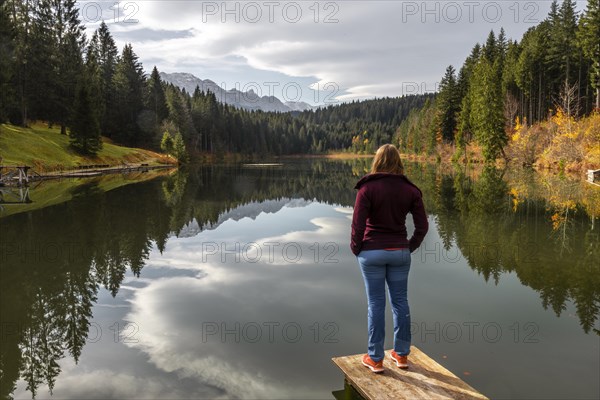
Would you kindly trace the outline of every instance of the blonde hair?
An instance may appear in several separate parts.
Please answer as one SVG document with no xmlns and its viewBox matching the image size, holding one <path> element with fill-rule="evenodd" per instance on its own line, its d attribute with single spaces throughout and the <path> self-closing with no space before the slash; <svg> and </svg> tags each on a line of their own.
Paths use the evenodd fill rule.
<svg viewBox="0 0 600 400">
<path fill-rule="evenodd" d="M 380 147 L 377 151 L 371 167 L 371 173 L 383 172 L 397 174 L 402 174 L 404 170 L 403 167 L 398 149 L 392 144 L 385 144 Z"/>
</svg>

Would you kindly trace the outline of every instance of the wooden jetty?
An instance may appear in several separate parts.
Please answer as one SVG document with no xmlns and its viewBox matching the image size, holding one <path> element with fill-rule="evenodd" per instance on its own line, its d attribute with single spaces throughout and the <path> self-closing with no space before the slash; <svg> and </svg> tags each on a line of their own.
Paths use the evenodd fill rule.
<svg viewBox="0 0 600 400">
<path fill-rule="evenodd" d="M 20 185 L 29 183 L 29 177 L 28 172 L 31 167 L 24 165 L 0 165 L 0 182 L 5 183 L 10 182 L 14 180 L 18 180 L 18 184 Z"/>
<path fill-rule="evenodd" d="M 0 165 L 0 186 L 11 185 L 17 184 L 19 186 L 27 185 L 31 181 L 66 178 L 86 178 L 109 174 L 137 172 L 146 172 L 153 169 L 166 168 L 174 168 L 177 166 L 172 164 L 154 165 L 150 165 L 146 163 L 138 164 L 106 165 L 80 165 L 70 170 L 65 170 L 40 174 L 34 171 L 30 171 L 32 167 L 23 165 Z"/>
<path fill-rule="evenodd" d="M 385 372 L 380 374 L 374 373 L 361 364 L 362 354 L 332 358 L 333 362 L 344 372 L 346 381 L 363 397 L 368 400 L 405 399 L 487 399 L 487 398 L 417 348 L 412 345 L 409 360 L 409 368 L 405 370 L 398 368 L 390 357 L 390 351 L 385 352 L 384 364 Z"/>
</svg>

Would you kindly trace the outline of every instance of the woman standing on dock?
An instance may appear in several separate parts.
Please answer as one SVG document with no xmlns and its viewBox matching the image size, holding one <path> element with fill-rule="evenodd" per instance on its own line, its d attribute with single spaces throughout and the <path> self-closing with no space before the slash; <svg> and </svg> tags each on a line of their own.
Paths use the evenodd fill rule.
<svg viewBox="0 0 600 400">
<path fill-rule="evenodd" d="M 422 199 L 422 191 L 403 174 L 403 167 L 399 152 L 394 145 L 386 144 L 378 149 L 372 164 L 371 173 L 363 177 L 355 186 L 358 191 L 353 214 L 351 240 L 351 250 L 356 255 L 364 280 L 368 303 L 368 353 L 362 358 L 362 363 L 374 372 L 383 372 L 385 329 L 385 286 L 387 282 L 394 320 L 394 348 L 390 356 L 399 368 L 408 368 L 407 357 L 410 351 L 411 338 L 410 329 L 410 315 L 407 297 L 407 286 L 411 260 L 411 253 L 419 247 L 428 229 L 428 222 Z M 405 223 L 406 215 L 410 212 L 413 217 L 415 228 L 413 236 L 408 241 Z"/>
</svg>

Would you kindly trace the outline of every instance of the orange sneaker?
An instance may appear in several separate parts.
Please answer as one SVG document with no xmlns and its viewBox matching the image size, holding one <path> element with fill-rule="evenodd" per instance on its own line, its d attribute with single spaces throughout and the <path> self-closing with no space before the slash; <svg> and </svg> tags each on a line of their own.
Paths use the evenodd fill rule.
<svg viewBox="0 0 600 400">
<path fill-rule="evenodd" d="M 399 355 L 393 350 L 392 350 L 390 355 L 392 359 L 396 364 L 399 368 L 406 369 L 408 368 L 408 357 Z"/>
<path fill-rule="evenodd" d="M 383 364 L 383 360 L 378 362 L 373 361 L 369 356 L 368 354 L 365 354 L 362 359 L 362 364 L 367 367 L 373 372 L 376 373 L 380 373 L 384 372 Z"/>
</svg>

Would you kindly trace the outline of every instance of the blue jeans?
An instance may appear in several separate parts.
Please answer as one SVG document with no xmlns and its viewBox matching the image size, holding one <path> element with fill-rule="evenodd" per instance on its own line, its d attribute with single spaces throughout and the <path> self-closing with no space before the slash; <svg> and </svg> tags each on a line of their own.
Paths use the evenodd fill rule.
<svg viewBox="0 0 600 400">
<path fill-rule="evenodd" d="M 387 281 L 390 300 L 392 306 L 394 323 L 394 350 L 400 355 L 408 355 L 410 351 L 411 338 L 410 327 L 410 315 L 407 294 L 408 275 L 410 270 L 411 258 L 409 248 L 399 250 L 367 250 L 359 252 L 357 259 L 361 269 L 365 284 L 368 304 L 368 353 L 372 360 L 378 362 L 384 358 L 385 323 L 385 285 Z"/>
</svg>

